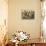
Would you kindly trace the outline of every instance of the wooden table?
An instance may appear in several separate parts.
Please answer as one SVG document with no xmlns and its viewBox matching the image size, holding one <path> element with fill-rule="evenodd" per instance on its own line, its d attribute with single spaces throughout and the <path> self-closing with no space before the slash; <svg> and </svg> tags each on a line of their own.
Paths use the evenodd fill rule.
<svg viewBox="0 0 46 46">
<path fill-rule="evenodd" d="M 39 39 L 34 38 L 36 39 L 27 40 L 27 42 L 22 41 L 18 43 L 18 46 L 46 46 L 46 42 L 44 42 Z M 17 46 L 15 44 L 17 43 L 10 42 L 5 46 Z"/>
<path fill-rule="evenodd" d="M 4 46 L 15 46 L 15 43 L 11 42 L 9 42 Z"/>
<path fill-rule="evenodd" d="M 46 46 L 46 43 L 35 43 L 35 46 Z"/>
<path fill-rule="evenodd" d="M 23 41 L 18 43 L 18 46 L 46 46 L 46 42 L 44 42 L 39 39 L 31 39 L 33 40 L 29 40 L 26 42 Z"/>
<path fill-rule="evenodd" d="M 17 46 L 46 46 L 46 43 L 35 43 L 33 44 L 20 44 Z"/>
</svg>

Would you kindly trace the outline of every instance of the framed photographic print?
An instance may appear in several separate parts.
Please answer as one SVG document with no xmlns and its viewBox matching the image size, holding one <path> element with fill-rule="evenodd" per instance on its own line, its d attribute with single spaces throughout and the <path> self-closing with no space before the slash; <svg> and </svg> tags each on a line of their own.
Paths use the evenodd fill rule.
<svg viewBox="0 0 46 46">
<path fill-rule="evenodd" d="M 24 10 L 21 12 L 22 19 L 34 19 L 35 12 L 31 10 L 32 11 L 28 10 L 30 11 Z"/>
</svg>

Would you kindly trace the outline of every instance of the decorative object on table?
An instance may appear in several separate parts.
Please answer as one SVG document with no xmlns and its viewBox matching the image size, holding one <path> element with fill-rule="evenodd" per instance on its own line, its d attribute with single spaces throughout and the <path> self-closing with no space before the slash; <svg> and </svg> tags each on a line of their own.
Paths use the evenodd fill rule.
<svg viewBox="0 0 46 46">
<path fill-rule="evenodd" d="M 30 34 L 27 33 L 22 31 L 18 31 L 16 35 L 15 33 L 13 36 L 13 39 L 10 40 L 14 42 L 19 41 L 26 41 L 30 38 Z"/>
<path fill-rule="evenodd" d="M 12 37 L 10 41 L 14 42 L 18 41 L 18 39 L 15 33 L 12 35 Z"/>
<path fill-rule="evenodd" d="M 9 41 L 15 42 L 13 43 L 16 43 L 16 46 L 17 46 L 17 44 L 21 41 L 28 42 L 26 41 L 30 38 L 30 34 L 27 33 L 22 31 L 18 31 L 16 32 L 17 34 L 14 33 L 12 36 L 14 37 Z"/>
<path fill-rule="evenodd" d="M 29 10 L 22 10 L 21 15 L 23 20 L 24 19 L 34 19 L 35 13 L 32 9 L 31 11 Z"/>
<path fill-rule="evenodd" d="M 20 41 L 26 41 L 30 38 L 30 34 L 29 34 L 25 32 L 21 31 L 19 32 L 18 32 L 17 36 Z"/>
</svg>

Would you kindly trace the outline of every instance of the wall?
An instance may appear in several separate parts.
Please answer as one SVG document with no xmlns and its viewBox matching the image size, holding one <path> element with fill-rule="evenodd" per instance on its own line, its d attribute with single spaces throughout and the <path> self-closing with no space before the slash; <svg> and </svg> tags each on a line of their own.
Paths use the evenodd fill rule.
<svg viewBox="0 0 46 46">
<path fill-rule="evenodd" d="M 31 38 L 39 38 L 40 34 L 40 22 L 41 18 L 40 20 L 41 15 L 39 14 L 41 14 L 40 11 L 40 0 L 9 0 L 9 15 L 8 19 L 9 23 L 8 25 L 9 29 L 9 33 L 8 31 L 9 35 L 10 35 L 14 33 L 16 33 L 16 31 L 21 30 L 26 31 L 26 32 L 31 34 Z M 32 19 L 28 20 L 25 20 L 21 19 L 21 10 L 23 9 L 30 10 L 34 10 L 35 12 L 35 17 L 32 21 Z"/>
</svg>

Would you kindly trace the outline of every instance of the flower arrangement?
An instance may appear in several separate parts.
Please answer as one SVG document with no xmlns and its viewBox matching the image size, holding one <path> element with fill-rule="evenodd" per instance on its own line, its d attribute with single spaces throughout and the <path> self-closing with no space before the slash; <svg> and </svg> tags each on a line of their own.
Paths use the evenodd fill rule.
<svg viewBox="0 0 46 46">
<path fill-rule="evenodd" d="M 26 41 L 30 38 L 30 34 L 27 33 L 22 31 L 18 31 L 17 35 L 18 39 L 18 40 L 22 41 Z"/>
<path fill-rule="evenodd" d="M 22 31 L 17 31 L 17 34 L 13 34 L 14 39 L 20 41 L 28 41 L 26 40 L 30 39 L 30 34 L 27 33 Z"/>
</svg>

